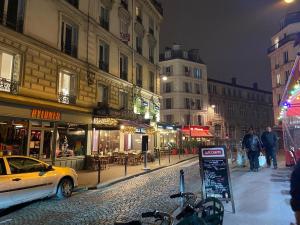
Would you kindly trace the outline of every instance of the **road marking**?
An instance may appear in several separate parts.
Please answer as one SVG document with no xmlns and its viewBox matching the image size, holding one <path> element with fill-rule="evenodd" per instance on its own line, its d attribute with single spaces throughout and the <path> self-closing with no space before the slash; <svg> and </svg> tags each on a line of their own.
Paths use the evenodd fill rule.
<svg viewBox="0 0 300 225">
<path fill-rule="evenodd" d="M 4 224 L 4 223 L 12 221 L 12 219 L 6 219 L 8 220 L 0 221 L 0 224 Z"/>
</svg>

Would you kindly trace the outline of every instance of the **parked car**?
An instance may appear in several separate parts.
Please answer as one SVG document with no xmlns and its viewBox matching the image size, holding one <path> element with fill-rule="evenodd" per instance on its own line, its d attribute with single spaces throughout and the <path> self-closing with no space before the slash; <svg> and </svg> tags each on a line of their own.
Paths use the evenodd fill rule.
<svg viewBox="0 0 300 225">
<path fill-rule="evenodd" d="M 0 209 L 8 208 L 8 207 L 33 200 L 40 199 L 56 195 L 60 199 L 70 197 L 74 188 L 78 185 L 78 177 L 74 169 L 69 168 L 55 167 L 47 164 L 34 158 L 22 156 L 4 156 L 0 158 Z"/>
</svg>

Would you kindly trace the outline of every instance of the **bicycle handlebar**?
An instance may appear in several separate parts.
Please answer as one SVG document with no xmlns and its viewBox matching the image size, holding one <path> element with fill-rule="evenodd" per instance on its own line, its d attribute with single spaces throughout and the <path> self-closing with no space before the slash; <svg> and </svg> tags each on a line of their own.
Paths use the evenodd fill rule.
<svg viewBox="0 0 300 225">
<path fill-rule="evenodd" d="M 174 198 L 185 197 L 195 196 L 195 194 L 190 192 L 184 192 L 186 193 L 181 192 L 180 193 L 174 194 L 170 196 L 170 198 Z"/>
</svg>

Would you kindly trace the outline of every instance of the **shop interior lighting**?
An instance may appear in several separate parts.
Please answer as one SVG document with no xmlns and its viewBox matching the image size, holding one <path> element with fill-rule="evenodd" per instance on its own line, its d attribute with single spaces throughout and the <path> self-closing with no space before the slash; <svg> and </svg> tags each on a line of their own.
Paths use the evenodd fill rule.
<svg viewBox="0 0 300 225">
<path fill-rule="evenodd" d="M 4 122 L 0 122 L 0 125 L 6 125 L 8 123 Z"/>
</svg>

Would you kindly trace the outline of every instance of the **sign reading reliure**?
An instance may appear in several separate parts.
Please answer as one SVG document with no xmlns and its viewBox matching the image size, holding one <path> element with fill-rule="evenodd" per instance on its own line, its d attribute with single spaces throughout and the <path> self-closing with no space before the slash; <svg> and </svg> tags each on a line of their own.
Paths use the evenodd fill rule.
<svg viewBox="0 0 300 225">
<path fill-rule="evenodd" d="M 59 112 L 55 112 L 46 110 L 38 109 L 32 109 L 31 114 L 31 118 L 37 119 L 48 120 L 57 120 L 55 121 L 61 120 L 61 113 Z"/>
<path fill-rule="evenodd" d="M 226 153 L 226 148 L 222 146 L 207 146 L 203 147 L 200 147 L 199 152 L 199 160 L 200 170 L 202 181 L 203 197 L 205 198 L 210 197 L 214 197 L 224 201 L 231 201 L 232 205 L 233 212 L 235 212 L 234 202 L 233 200 L 231 184 L 230 175 Z"/>
</svg>

